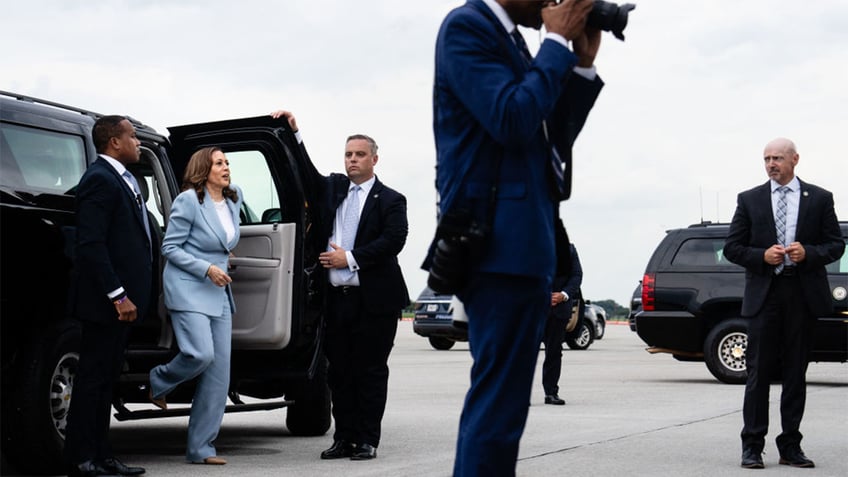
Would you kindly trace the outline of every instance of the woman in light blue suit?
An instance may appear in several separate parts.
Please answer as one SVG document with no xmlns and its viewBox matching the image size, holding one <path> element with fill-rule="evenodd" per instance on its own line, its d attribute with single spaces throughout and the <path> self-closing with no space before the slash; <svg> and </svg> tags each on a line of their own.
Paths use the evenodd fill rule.
<svg viewBox="0 0 848 477">
<path fill-rule="evenodd" d="M 168 408 L 164 397 L 181 383 L 199 376 L 192 404 L 188 432 L 187 457 L 188 462 L 218 465 L 226 464 L 225 460 L 217 456 L 213 445 L 222 421 L 228 395 L 232 326 L 231 317 L 235 307 L 229 284 L 233 281 L 226 272 L 230 253 L 239 240 L 239 212 L 243 198 L 241 190 L 230 183 L 230 169 L 224 153 L 218 147 L 207 147 L 193 154 L 186 168 L 183 180 L 183 191 L 174 201 L 162 248 L 162 254 L 167 260 L 163 274 L 165 304 L 169 310 L 180 353 L 168 363 L 153 368 L 150 373 L 150 397 L 152 402 L 162 409 Z"/>
</svg>

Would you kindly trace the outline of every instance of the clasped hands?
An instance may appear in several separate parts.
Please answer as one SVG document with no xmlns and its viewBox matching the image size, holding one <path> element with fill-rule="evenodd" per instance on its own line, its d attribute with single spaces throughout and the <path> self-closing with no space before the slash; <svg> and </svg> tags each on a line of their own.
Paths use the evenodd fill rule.
<svg viewBox="0 0 848 477">
<path fill-rule="evenodd" d="M 764 252 L 764 260 L 767 264 L 776 266 L 784 262 L 784 256 L 788 255 L 790 260 L 794 263 L 802 262 L 805 259 L 806 255 L 803 245 L 798 242 L 793 242 L 785 248 L 779 244 L 773 245 Z"/>
</svg>

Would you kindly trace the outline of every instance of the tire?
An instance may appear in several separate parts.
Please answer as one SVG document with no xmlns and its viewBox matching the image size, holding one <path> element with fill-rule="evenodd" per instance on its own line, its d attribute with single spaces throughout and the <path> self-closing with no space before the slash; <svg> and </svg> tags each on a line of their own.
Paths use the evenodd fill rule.
<svg viewBox="0 0 848 477">
<path fill-rule="evenodd" d="M 600 340 L 604 337 L 605 333 L 605 321 L 603 318 L 599 317 L 597 319 L 596 331 L 595 336 L 595 340 Z"/>
<path fill-rule="evenodd" d="M 76 322 L 65 322 L 58 326 L 49 328 L 39 340 L 31 346 L 23 345 L 22 349 L 30 348 L 21 358 L 14 390 L 3 399 L 3 455 L 16 470 L 26 473 L 39 474 L 54 474 L 63 473 L 65 433 L 74 380 L 78 368 L 81 331 Z"/>
<path fill-rule="evenodd" d="M 437 350 L 450 350 L 454 345 L 456 342 L 448 338 L 431 336 L 428 339 L 432 347 Z"/>
<path fill-rule="evenodd" d="M 587 350 L 594 340 L 594 327 L 585 319 L 580 322 L 577 329 L 566 338 L 566 344 L 570 349 L 579 350 Z"/>
<path fill-rule="evenodd" d="M 746 354 L 748 344 L 747 323 L 744 319 L 734 318 L 717 323 L 708 334 L 704 344 L 704 360 L 711 374 L 721 382 L 729 384 L 743 384 L 747 381 Z"/>
<path fill-rule="evenodd" d="M 327 381 L 327 360 L 323 358 L 311 380 L 305 380 L 297 384 L 294 389 L 286 393 L 286 400 L 293 400 L 294 404 L 287 407 L 286 418 L 286 426 L 293 436 L 320 436 L 326 434 L 331 424 L 330 408 L 331 404 L 331 396 Z"/>
</svg>

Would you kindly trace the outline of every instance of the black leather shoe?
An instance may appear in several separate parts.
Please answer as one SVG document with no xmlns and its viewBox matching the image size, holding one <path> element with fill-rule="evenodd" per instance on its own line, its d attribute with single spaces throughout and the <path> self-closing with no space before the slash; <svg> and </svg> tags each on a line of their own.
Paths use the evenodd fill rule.
<svg viewBox="0 0 848 477">
<path fill-rule="evenodd" d="M 87 461 L 70 468 L 68 472 L 68 477 L 119 477 L 118 475 L 107 470 L 92 461 Z"/>
<path fill-rule="evenodd" d="M 321 453 L 321 459 L 334 459 L 351 457 L 354 451 L 355 445 L 345 440 L 336 440 L 331 447 Z"/>
<path fill-rule="evenodd" d="M 351 460 L 368 460 L 373 459 L 377 457 L 376 447 L 369 444 L 360 444 L 355 447 L 351 456 Z"/>
<path fill-rule="evenodd" d="M 761 452 L 750 448 L 748 448 L 743 450 L 741 465 L 741 467 L 749 469 L 760 469 L 764 468 L 764 464 L 762 458 Z"/>
<path fill-rule="evenodd" d="M 788 450 L 780 454 L 779 464 L 802 468 L 812 468 L 816 466 L 813 461 L 807 458 L 801 449 L 797 447 L 797 449 Z"/>
<path fill-rule="evenodd" d="M 558 405 L 564 405 L 567 403 L 557 395 L 553 394 L 554 395 L 549 395 L 545 396 L 545 404 Z"/>
<path fill-rule="evenodd" d="M 126 465 L 118 459 L 114 457 L 99 461 L 99 465 L 104 469 L 111 473 L 127 476 L 134 476 L 144 474 L 146 470 L 142 467 L 131 467 Z"/>
</svg>

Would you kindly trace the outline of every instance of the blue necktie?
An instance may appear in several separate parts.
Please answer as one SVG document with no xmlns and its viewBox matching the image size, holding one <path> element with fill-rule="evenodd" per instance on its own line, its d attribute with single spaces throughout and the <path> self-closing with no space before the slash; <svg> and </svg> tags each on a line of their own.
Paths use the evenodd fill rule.
<svg viewBox="0 0 848 477">
<path fill-rule="evenodd" d="M 359 214 L 359 196 L 360 186 L 356 185 L 350 188 L 346 204 L 345 212 L 343 217 L 340 246 L 347 252 L 353 249 L 358 228 Z M 339 269 L 342 280 L 347 281 L 352 278 L 353 274 L 349 267 Z"/>
<path fill-rule="evenodd" d="M 786 247 L 786 229 L 787 203 L 786 194 L 790 189 L 786 186 L 781 186 L 776 190 L 779 194 L 775 218 L 777 241 L 782 246 Z M 781 273 L 785 265 L 787 257 L 784 255 L 784 262 L 778 265 L 775 269 L 775 274 Z"/>
<path fill-rule="evenodd" d="M 543 121 L 542 127 L 546 139 L 550 147 L 550 156 L 549 160 L 550 164 L 551 174 L 553 181 L 552 187 L 558 192 L 559 197 L 564 197 L 566 190 L 563 166 L 563 162 L 558 152 L 556 147 L 550 139 L 547 127 L 546 121 Z M 528 47 L 520 32 L 515 28 L 510 34 L 517 47 L 518 47 L 525 62 L 528 67 L 532 64 L 533 59 Z"/>
<path fill-rule="evenodd" d="M 150 240 L 150 234 L 149 221 L 146 208 L 144 204 L 144 201 L 141 195 L 138 183 L 133 174 L 126 169 L 122 175 L 130 182 L 135 193 L 135 197 L 134 197 L 136 204 L 143 219 L 144 228 L 149 242 Z"/>
</svg>

